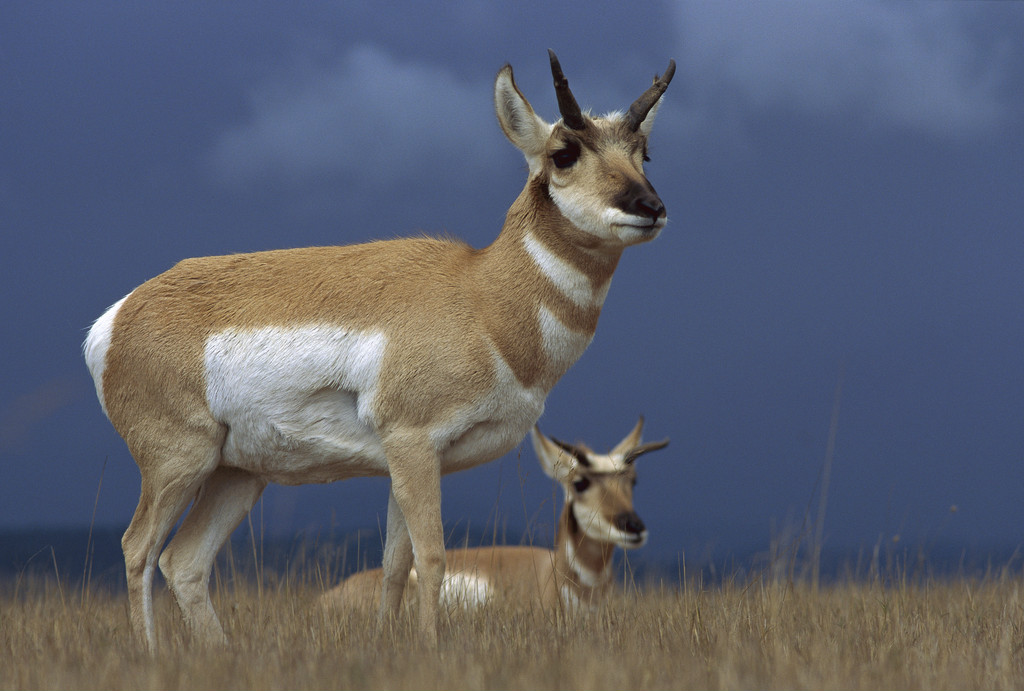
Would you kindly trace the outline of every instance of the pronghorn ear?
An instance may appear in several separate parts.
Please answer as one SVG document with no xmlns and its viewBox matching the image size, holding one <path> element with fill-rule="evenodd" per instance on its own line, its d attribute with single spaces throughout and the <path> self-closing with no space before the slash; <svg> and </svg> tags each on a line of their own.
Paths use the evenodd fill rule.
<svg viewBox="0 0 1024 691">
<path fill-rule="evenodd" d="M 661 97 L 653 106 L 639 126 L 639 131 L 644 137 L 649 138 L 656 115 L 664 97 Z"/>
<path fill-rule="evenodd" d="M 496 113 L 500 124 L 505 134 L 512 143 L 524 153 L 532 174 L 538 169 L 553 127 L 537 115 L 530 104 L 520 91 L 515 83 L 511 66 L 506 64 L 499 72 L 495 80 L 494 93 Z"/>
<path fill-rule="evenodd" d="M 642 414 L 632 431 L 621 441 L 613 448 L 609 455 L 614 455 L 623 456 L 636 447 L 641 443 L 644 420 Z"/>
<path fill-rule="evenodd" d="M 566 482 L 572 474 L 578 462 L 574 454 L 570 451 L 563 448 L 543 434 L 536 425 L 531 430 L 531 436 L 535 452 L 546 474 L 553 479 L 561 483 Z"/>
</svg>

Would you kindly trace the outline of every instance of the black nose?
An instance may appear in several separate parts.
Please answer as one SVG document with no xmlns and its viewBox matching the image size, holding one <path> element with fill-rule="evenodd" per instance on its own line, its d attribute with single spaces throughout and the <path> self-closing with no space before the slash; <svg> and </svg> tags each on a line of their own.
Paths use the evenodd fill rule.
<svg viewBox="0 0 1024 691">
<path fill-rule="evenodd" d="M 665 214 L 665 207 L 660 198 L 650 185 L 633 182 L 620 198 L 618 206 L 624 211 L 632 215 L 649 218 L 653 222 Z"/>
<path fill-rule="evenodd" d="M 649 196 L 635 200 L 629 211 L 635 215 L 649 217 L 652 221 L 656 221 L 660 217 L 665 214 L 665 207 L 658 196 Z"/>
<path fill-rule="evenodd" d="M 639 534 L 645 531 L 645 525 L 636 512 L 631 511 L 618 514 L 615 519 L 615 527 L 622 531 L 633 534 Z"/>
</svg>

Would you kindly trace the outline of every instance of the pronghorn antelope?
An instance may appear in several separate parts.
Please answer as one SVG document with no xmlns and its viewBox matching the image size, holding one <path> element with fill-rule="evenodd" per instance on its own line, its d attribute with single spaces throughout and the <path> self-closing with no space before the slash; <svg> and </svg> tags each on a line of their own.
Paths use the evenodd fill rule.
<svg viewBox="0 0 1024 691">
<path fill-rule="evenodd" d="M 456 549 L 446 552 L 447 569 L 441 590 L 442 607 L 474 607 L 489 601 L 502 601 L 511 605 L 573 608 L 599 605 L 612 584 L 613 552 L 616 545 L 630 550 L 646 543 L 647 529 L 633 508 L 633 487 L 636 481 L 635 460 L 644 453 L 666 447 L 669 439 L 642 445 L 642 417 L 631 433 L 607 454 L 598 454 L 583 444 L 571 445 L 545 436 L 536 426 L 531 431 L 534 449 L 545 472 L 562 485 L 565 496 L 553 550 L 527 546 L 498 546 Z M 330 609 L 363 610 L 379 600 L 383 575 L 382 568 L 357 572 L 322 596 L 321 604 Z M 410 573 L 407 595 L 412 595 L 417 576 L 415 568 Z"/>
<path fill-rule="evenodd" d="M 158 564 L 190 630 L 200 639 L 225 640 L 208 594 L 213 558 L 268 484 L 322 483 L 358 476 L 390 476 L 381 619 L 397 613 L 410 568 L 415 562 L 420 593 L 417 624 L 425 641 L 436 641 L 436 610 L 445 567 L 439 475 L 485 463 L 513 449 L 540 416 L 548 391 L 591 342 L 613 272 L 625 247 L 655 238 L 666 223 L 665 207 L 642 171 L 652 120 L 675 69 L 674 61 L 625 112 L 594 118 L 578 107 L 554 53 L 549 54 L 562 119 L 551 125 L 538 116 L 520 91 L 507 64 L 496 76 L 494 96 L 499 125 L 528 161 L 529 177 L 492 245 L 478 250 L 457 241 L 421 238 L 188 259 L 143 284 L 107 310 L 91 328 L 83 348 L 103 409 L 128 446 L 141 472 L 141 498 L 122 540 L 132 625 L 152 650 L 156 646 L 151 584 Z M 165 539 L 191 502 L 191 509 L 164 550 Z"/>
</svg>

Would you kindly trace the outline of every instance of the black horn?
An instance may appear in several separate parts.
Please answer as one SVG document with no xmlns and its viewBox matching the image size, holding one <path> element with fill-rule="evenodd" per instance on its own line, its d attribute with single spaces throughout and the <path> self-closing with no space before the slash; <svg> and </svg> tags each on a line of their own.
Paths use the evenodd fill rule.
<svg viewBox="0 0 1024 691">
<path fill-rule="evenodd" d="M 666 447 L 669 443 L 669 438 L 664 439 L 664 440 L 642 444 L 627 452 L 624 459 L 624 463 L 628 465 L 634 462 L 640 455 Z"/>
<path fill-rule="evenodd" d="M 581 466 L 589 468 L 591 463 L 584 448 L 565 442 L 553 437 L 549 437 L 552 442 L 575 459 Z"/>
<path fill-rule="evenodd" d="M 558 59 L 553 51 L 549 49 L 549 55 L 559 109 L 562 116 L 564 125 L 570 129 L 581 130 L 585 128 L 586 123 L 579 106 L 569 88 L 567 80 L 562 71 Z"/>
<path fill-rule="evenodd" d="M 669 64 L 662 76 L 655 76 L 652 84 L 631 106 L 627 115 L 628 125 L 632 131 L 637 131 L 651 110 L 665 92 L 674 75 L 676 67 L 674 60 L 670 60 Z"/>
</svg>

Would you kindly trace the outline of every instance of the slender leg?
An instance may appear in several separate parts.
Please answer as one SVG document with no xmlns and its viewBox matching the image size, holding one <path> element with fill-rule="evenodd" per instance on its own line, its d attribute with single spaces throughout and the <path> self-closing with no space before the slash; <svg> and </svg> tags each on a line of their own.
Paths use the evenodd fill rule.
<svg viewBox="0 0 1024 691">
<path fill-rule="evenodd" d="M 192 508 L 159 559 L 160 568 L 189 628 L 198 639 L 209 642 L 223 643 L 227 640 L 210 600 L 209 581 L 214 559 L 225 541 L 248 513 L 266 486 L 266 481 L 246 471 L 219 466 L 203 484 Z"/>
<path fill-rule="evenodd" d="M 142 475 L 140 499 L 132 520 L 122 538 L 132 628 L 136 636 L 143 638 L 151 651 L 156 651 L 156 638 L 153 611 L 152 586 L 158 556 L 169 533 L 202 484 L 218 464 L 224 429 L 212 422 L 208 427 L 171 430 L 159 437 L 165 442 L 150 445 L 136 438 L 129 442 L 129 447 Z"/>
<path fill-rule="evenodd" d="M 401 512 L 412 548 L 413 557 L 418 577 L 419 602 L 418 627 L 424 642 L 433 645 L 437 642 L 437 617 L 439 596 L 445 569 L 445 558 L 440 499 L 440 468 L 438 456 L 427 434 L 419 432 L 393 433 L 384 442 L 392 481 L 391 494 Z M 395 587 L 398 576 L 394 571 L 402 557 L 400 548 L 396 548 L 392 554 L 391 573 L 385 575 L 385 583 Z M 394 602 L 395 593 L 391 589 L 387 593 L 388 607 Z M 388 538 L 393 535 L 389 524 Z M 389 501 L 389 523 L 392 515 Z"/>
<path fill-rule="evenodd" d="M 175 500 L 158 507 L 156 500 L 158 493 L 153 484 L 144 476 L 139 501 L 132 520 L 122 538 L 122 546 L 124 555 L 132 632 L 144 641 L 151 652 L 156 651 L 156 642 L 152 595 L 152 586 L 157 556 L 159 549 L 177 518 L 186 507 L 190 494 L 179 495 Z"/>
<path fill-rule="evenodd" d="M 122 539 L 122 546 L 125 558 L 130 613 L 133 631 L 142 636 L 151 652 L 156 650 L 155 624 L 153 611 L 152 586 L 158 555 L 175 522 L 192 500 L 203 478 L 183 478 L 177 482 L 158 483 L 144 476 L 139 503 L 132 520 Z"/>
<path fill-rule="evenodd" d="M 404 516 L 398 504 L 393 491 L 391 491 L 389 497 L 385 545 L 383 560 L 383 575 L 379 618 L 381 625 L 398 615 L 413 559 L 413 551 Z"/>
</svg>

